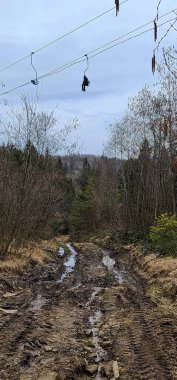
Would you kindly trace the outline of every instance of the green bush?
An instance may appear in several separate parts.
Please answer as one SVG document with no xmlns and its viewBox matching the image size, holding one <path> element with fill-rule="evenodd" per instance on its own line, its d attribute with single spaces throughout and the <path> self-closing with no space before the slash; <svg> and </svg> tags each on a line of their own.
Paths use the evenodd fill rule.
<svg viewBox="0 0 177 380">
<path fill-rule="evenodd" d="M 153 248 L 159 252 L 163 254 L 169 253 L 173 254 L 177 254 L 177 219 L 176 215 L 170 215 L 167 213 L 160 215 L 156 220 L 154 226 L 153 225 L 150 229 L 150 238 Z"/>
<path fill-rule="evenodd" d="M 114 241 L 117 242 L 125 244 L 135 244 L 139 242 L 140 238 L 137 233 L 129 229 L 130 230 L 124 229 L 120 229 L 112 231 L 111 236 Z"/>
</svg>

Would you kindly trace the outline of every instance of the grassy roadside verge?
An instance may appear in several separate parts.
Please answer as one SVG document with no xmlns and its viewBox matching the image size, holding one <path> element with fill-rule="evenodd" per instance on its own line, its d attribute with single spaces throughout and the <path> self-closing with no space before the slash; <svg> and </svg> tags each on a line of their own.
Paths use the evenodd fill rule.
<svg viewBox="0 0 177 380">
<path fill-rule="evenodd" d="M 33 266 L 39 266 L 43 267 L 47 263 L 53 260 L 55 254 L 59 246 L 63 245 L 69 238 L 66 236 L 58 236 L 60 237 L 55 237 L 49 240 L 42 240 L 36 243 L 32 242 L 25 246 L 16 250 L 12 250 L 10 254 L 5 257 L 0 258 L 0 272 L 7 272 L 20 273 L 27 270 Z"/>
<path fill-rule="evenodd" d="M 170 256 L 161 256 L 153 252 L 146 255 L 143 254 L 143 246 L 136 246 L 132 248 L 133 255 L 136 256 L 136 261 L 137 265 L 136 269 L 139 273 L 142 278 L 146 281 L 147 287 L 147 294 L 160 308 L 164 309 L 169 312 L 170 311 L 177 313 L 177 258 Z"/>
</svg>

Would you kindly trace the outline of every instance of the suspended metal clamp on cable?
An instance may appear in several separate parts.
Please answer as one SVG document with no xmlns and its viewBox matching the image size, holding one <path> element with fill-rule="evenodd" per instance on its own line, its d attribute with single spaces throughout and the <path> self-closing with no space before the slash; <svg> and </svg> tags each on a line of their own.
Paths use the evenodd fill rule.
<svg viewBox="0 0 177 380">
<path fill-rule="evenodd" d="M 43 79 L 49 76 L 54 75 L 71 67 L 75 65 L 84 61 L 86 56 L 90 59 L 92 59 L 98 55 L 119 45 L 123 44 L 128 41 L 132 39 L 136 38 L 150 31 L 154 30 L 154 27 L 148 29 L 136 35 L 131 36 L 128 38 L 120 42 L 114 43 L 115 42 L 139 30 L 148 25 L 153 23 L 154 20 L 151 20 L 151 21 L 117 38 L 112 41 L 97 48 L 84 55 L 77 58 L 76 59 L 56 68 L 39 77 L 37 77 L 37 80 Z M 27 85 L 31 83 L 32 82 L 27 82 L 25 83 L 20 85 L 7 91 L 0 94 L 0 96 L 3 96 L 18 89 Z M 173 18 L 171 19 L 166 21 L 162 23 L 157 27 L 159 27 L 163 26 L 170 22 L 176 20 L 177 22 L 177 18 Z M 158 18 L 160 19 L 176 11 L 176 9 L 174 9 Z"/>
</svg>

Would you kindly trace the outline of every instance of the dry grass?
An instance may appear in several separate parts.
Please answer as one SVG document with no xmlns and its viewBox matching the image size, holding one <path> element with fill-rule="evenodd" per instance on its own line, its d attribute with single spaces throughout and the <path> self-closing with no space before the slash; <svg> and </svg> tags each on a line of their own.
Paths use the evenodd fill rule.
<svg viewBox="0 0 177 380">
<path fill-rule="evenodd" d="M 56 251 L 58 247 L 64 244 L 69 240 L 69 236 L 58 236 L 60 237 L 56 237 L 50 240 L 43 240 L 41 241 L 39 246 L 44 250 L 50 252 Z"/>
<path fill-rule="evenodd" d="M 151 299 L 156 302 L 159 306 L 165 310 L 177 311 L 177 307 L 176 303 L 177 299 L 176 295 L 177 293 L 177 258 L 169 256 L 164 257 L 160 257 L 153 253 L 145 256 L 142 252 L 141 246 L 134 250 L 135 255 L 137 253 L 138 261 L 145 275 L 146 280 L 148 284 L 148 288 L 147 292 Z"/>
<path fill-rule="evenodd" d="M 8 257 L 4 260 L 0 260 L 0 271 L 4 271 L 8 272 L 10 271 L 15 272 L 20 270 L 21 271 L 25 268 L 26 264 L 26 262 L 25 260 L 14 258 Z"/>
<path fill-rule="evenodd" d="M 62 237 L 57 237 L 50 240 L 42 240 L 36 243 L 31 243 L 26 246 L 22 247 L 18 249 L 12 249 L 9 255 L 4 258 L 0 260 L 0 271 L 11 272 L 22 272 L 24 269 L 29 267 L 32 263 L 40 266 L 44 266 L 46 262 L 48 262 L 52 260 L 55 253 L 60 245 L 63 245 L 69 238 L 65 236 L 60 236 Z"/>
<path fill-rule="evenodd" d="M 128 328 L 132 326 L 133 322 L 133 321 L 131 317 L 126 317 L 126 316 L 122 318 L 122 326 L 123 324 L 124 328 Z"/>
<path fill-rule="evenodd" d="M 177 258 L 167 257 L 158 258 L 155 254 L 150 254 L 152 255 L 147 256 L 144 258 L 144 262 L 146 266 L 148 271 L 153 275 L 157 273 L 157 274 L 161 273 L 166 274 L 170 274 L 170 272 L 177 272 Z"/>
</svg>

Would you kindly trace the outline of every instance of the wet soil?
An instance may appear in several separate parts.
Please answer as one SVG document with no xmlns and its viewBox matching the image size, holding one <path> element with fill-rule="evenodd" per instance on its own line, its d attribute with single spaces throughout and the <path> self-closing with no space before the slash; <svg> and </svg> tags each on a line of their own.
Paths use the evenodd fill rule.
<svg viewBox="0 0 177 380">
<path fill-rule="evenodd" d="M 175 312 L 161 309 L 148 295 L 146 282 L 138 273 L 136 266 L 135 258 L 128 249 L 120 248 L 112 252 L 105 251 L 90 242 L 81 244 L 69 245 L 55 253 L 52 261 L 44 267 L 39 269 L 35 268 L 22 276 L 0 274 L 1 285 L 0 292 L 0 380 L 63 380 L 80 379 L 161 380 L 170 380 L 177 379 L 177 317 Z"/>
</svg>

